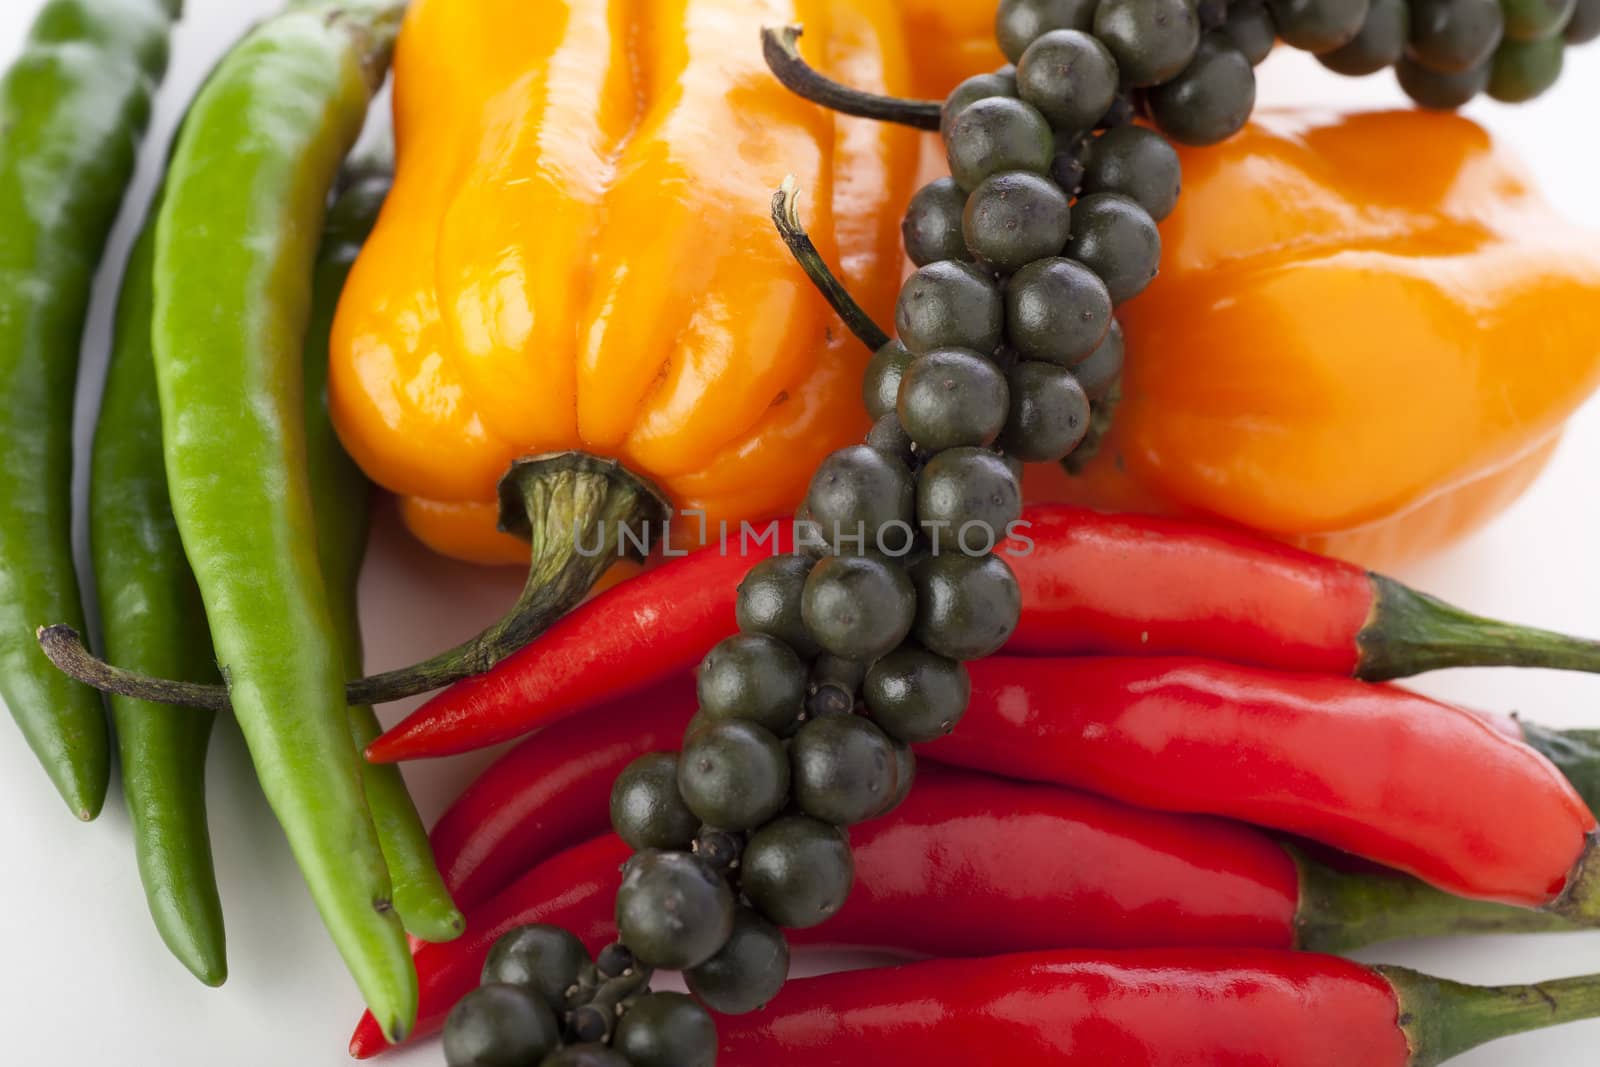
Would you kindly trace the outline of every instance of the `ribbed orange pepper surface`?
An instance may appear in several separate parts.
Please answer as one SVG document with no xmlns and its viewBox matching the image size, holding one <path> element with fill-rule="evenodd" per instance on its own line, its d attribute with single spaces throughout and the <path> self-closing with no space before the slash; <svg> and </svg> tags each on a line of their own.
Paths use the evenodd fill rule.
<svg viewBox="0 0 1600 1067">
<path fill-rule="evenodd" d="M 1122 311 L 1129 341 L 1123 401 L 1103 450 L 1081 478 L 1033 488 L 1097 505 L 1209 514 L 1368 563 L 1392 563 L 1436 548 L 1488 519 L 1526 487 L 1549 456 L 1563 423 L 1600 382 L 1600 239 L 1556 217 L 1533 189 L 1520 165 L 1479 127 L 1461 117 L 1405 111 L 1331 117 L 1264 112 L 1246 132 L 1222 146 L 1183 152 L 1185 187 L 1180 207 L 1163 226 L 1164 262 L 1159 281 Z"/>
<path fill-rule="evenodd" d="M 773 80 L 761 59 L 762 26 L 803 22 L 807 59 L 841 80 L 891 94 L 910 91 L 909 64 L 898 12 L 891 0 L 420 0 L 413 4 L 396 55 L 397 180 L 382 216 L 351 277 L 335 324 L 330 385 L 334 416 L 346 447 L 374 480 L 405 497 L 402 513 L 413 530 L 438 550 L 483 562 L 526 560 L 526 547 L 494 531 L 494 486 L 518 455 L 574 448 L 614 458 L 654 482 L 681 508 L 704 510 L 712 523 L 792 510 L 820 458 L 864 432 L 859 383 L 867 358 L 799 271 L 768 221 L 772 194 L 786 174 L 796 176 L 808 227 L 821 250 L 878 318 L 889 319 L 900 275 L 899 216 L 912 191 L 918 144 L 910 131 L 834 115 L 797 99 Z"/>
</svg>

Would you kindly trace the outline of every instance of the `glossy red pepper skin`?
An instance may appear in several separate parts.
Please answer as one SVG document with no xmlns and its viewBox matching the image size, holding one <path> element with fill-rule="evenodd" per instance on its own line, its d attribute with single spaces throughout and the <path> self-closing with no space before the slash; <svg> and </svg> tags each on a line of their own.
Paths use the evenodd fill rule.
<svg viewBox="0 0 1600 1067">
<path fill-rule="evenodd" d="M 860 1063 L 949 1067 L 996 1063 L 1085 1067 L 1405 1067 L 1412 1061 L 1407 1036 L 1399 1026 L 1400 1000 L 1390 982 L 1365 967 L 1334 957 L 1253 950 L 1156 949 L 1119 953 L 1073 951 L 921 963 L 791 982 L 768 1009 L 721 1021 L 720 1067 L 857 1067 Z"/>
<path fill-rule="evenodd" d="M 674 749 L 696 707 L 694 680 L 684 673 L 645 690 L 559 721 L 516 746 L 489 767 L 442 815 L 432 833 L 434 848 L 448 888 L 462 908 L 471 908 L 502 890 L 527 871 L 560 851 L 608 830 L 608 799 L 615 776 L 630 761 L 649 752 Z M 1521 743 L 1533 737 L 1537 749 L 1552 758 L 1592 806 L 1600 773 L 1600 746 L 1585 736 L 1552 732 L 1505 715 L 1474 711 L 1475 716 L 1508 738 Z M 1436 704 L 1394 690 L 1350 684 L 1346 691 L 1364 700 L 1386 692 L 1418 714 L 1432 714 Z M 1276 685 L 1299 686 L 1299 676 L 1257 674 L 1263 699 L 1272 700 Z M 1063 685 L 1070 685 L 1074 661 L 1058 660 Z M 1001 678 L 1012 672 L 996 670 Z"/>
<path fill-rule="evenodd" d="M 601 702 L 640 691 L 655 682 L 691 670 L 714 643 L 736 632 L 735 589 L 751 566 L 774 552 L 771 542 L 741 555 L 739 538 L 733 534 L 725 554 L 717 543 L 665 564 L 612 587 L 561 619 L 535 641 L 487 672 L 461 681 L 429 701 L 367 748 L 367 757 L 375 763 L 450 755 L 509 740 Z M 787 552 L 793 542 L 785 531 L 776 551 Z"/>
<path fill-rule="evenodd" d="M 675 750 L 697 706 L 694 683 L 686 677 L 644 693 L 613 701 L 587 714 L 568 718 L 527 739 L 491 765 L 442 815 L 430 834 L 437 863 L 453 898 L 462 910 L 471 910 L 544 860 L 607 829 L 609 799 L 613 783 L 626 765 L 647 752 Z"/>
<path fill-rule="evenodd" d="M 1024 655 L 1107 654 L 1192 655 L 1322 674 L 1352 675 L 1360 668 L 1357 638 L 1373 613 L 1374 591 L 1367 572 L 1348 564 L 1318 557 L 1241 530 L 1139 515 L 1111 515 L 1060 507 L 1030 507 L 1028 536 L 1037 546 L 1031 555 L 1008 560 L 1022 582 L 1024 612 L 1006 652 Z"/>
<path fill-rule="evenodd" d="M 1456 895 L 1536 907 L 1551 905 L 1569 883 L 1596 827 L 1595 817 L 1556 766 L 1478 715 L 1395 688 L 1180 658 L 994 659 L 972 663 L 973 700 L 956 734 L 923 747 L 931 758 L 1023 778 L 1061 783 L 1149 808 L 1220 815 L 1305 836 L 1406 872 Z"/>
<path fill-rule="evenodd" d="M 895 950 L 928 956 L 980 956 L 1058 946 L 1124 948 L 1175 945 L 1229 945 L 1289 949 L 1296 944 L 1301 875 L 1285 848 L 1262 832 L 1222 820 L 1141 810 L 1075 790 L 1006 780 L 923 763 L 911 797 L 889 817 L 853 827 L 851 835 L 858 876 L 849 900 L 837 916 L 820 927 L 792 933 L 795 943 Z"/>
<path fill-rule="evenodd" d="M 910 798 L 893 815 L 851 829 L 858 881 L 848 903 L 836 918 L 816 929 L 791 932 L 796 943 L 888 949 L 920 955 L 980 955 L 1061 946 L 1116 948 L 1180 944 L 1289 948 L 1296 944 L 1300 883 L 1297 866 L 1282 846 L 1260 832 L 1220 820 L 1143 811 L 1085 794 L 944 768 L 926 768 Z M 503 932 L 525 923 L 556 922 L 573 930 L 594 950 L 610 940 L 613 895 L 629 850 L 609 834 L 552 858 L 468 914 L 468 933 L 449 945 L 419 945 L 416 955 L 422 997 L 416 1038 L 437 1030 L 451 1006 L 475 985 L 490 946 Z M 363 1058 L 387 1047 L 369 1014 L 352 1037 L 351 1053 Z"/>
<path fill-rule="evenodd" d="M 1007 650 L 1013 655 L 1191 655 L 1310 673 L 1387 678 L 1445 666 L 1510 664 L 1600 669 L 1600 644 L 1481 620 L 1351 565 L 1306 553 L 1248 533 L 1199 523 L 1143 516 L 1106 515 L 1052 504 L 1026 509 L 1027 528 L 1001 549 L 1018 578 L 1023 604 L 1020 625 Z M 771 552 L 770 542 L 741 555 L 737 536 L 725 552 L 716 545 L 617 586 L 574 612 L 538 640 L 485 674 L 466 680 L 433 698 L 367 749 L 375 763 L 446 756 L 514 739 L 580 709 L 639 690 L 692 667 L 713 644 L 735 632 L 735 589 L 748 567 Z"/>
</svg>

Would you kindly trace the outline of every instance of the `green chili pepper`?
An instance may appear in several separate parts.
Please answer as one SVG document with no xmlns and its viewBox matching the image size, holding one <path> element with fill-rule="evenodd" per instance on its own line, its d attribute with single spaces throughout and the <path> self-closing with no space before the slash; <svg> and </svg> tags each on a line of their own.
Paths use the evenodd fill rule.
<svg viewBox="0 0 1600 1067">
<path fill-rule="evenodd" d="M 215 681 L 217 674 L 199 592 L 185 558 L 170 505 L 163 456 L 160 413 L 151 345 L 154 226 L 147 225 L 128 260 L 118 306 L 110 362 L 93 444 L 90 495 L 91 546 L 101 610 L 103 640 L 108 656 L 188 680 Z M 114 696 L 110 699 L 140 874 L 155 925 L 171 952 L 205 984 L 220 985 L 226 978 L 225 937 L 206 818 L 204 772 L 214 714 Z"/>
<path fill-rule="evenodd" d="M 362 674 L 363 658 L 357 611 L 357 582 L 367 543 L 370 483 L 339 442 L 327 406 L 328 343 L 338 299 L 358 251 L 369 234 L 391 183 L 387 175 L 356 175 L 330 211 L 314 278 L 314 301 L 305 357 L 306 439 L 320 559 L 348 676 Z M 428 836 L 397 766 L 362 762 L 365 792 L 393 884 L 395 908 L 408 932 L 425 941 L 448 941 L 460 935 L 465 926 L 435 863 Z M 351 729 L 358 754 L 383 731 L 370 705 L 351 708 Z"/>
<path fill-rule="evenodd" d="M 415 1018 L 418 984 L 402 927 L 393 910 L 391 882 L 366 800 L 343 693 L 344 655 L 320 567 L 308 468 L 302 365 L 311 299 L 310 282 L 327 196 L 387 64 L 404 5 L 373 0 L 295 6 L 255 29 L 222 62 L 191 108 L 173 158 L 156 230 L 154 347 L 169 485 L 179 532 L 204 601 L 215 648 L 265 794 L 280 821 L 327 927 L 386 1035 L 403 1036 Z"/>
<path fill-rule="evenodd" d="M 178 0 L 54 0 L 43 7 L 16 62 L 0 81 L 0 386 L 6 394 L 0 409 L 0 499 L 6 503 L 0 522 L 0 694 L 70 809 L 82 820 L 94 819 L 103 804 L 109 776 L 109 740 L 103 705 L 97 693 L 57 672 L 38 650 L 35 629 L 59 619 L 81 624 L 83 612 L 71 554 L 71 438 L 78 353 L 95 270 L 134 168 L 139 141 L 148 123 L 152 98 L 166 67 L 169 32 L 179 10 Z"/>
</svg>

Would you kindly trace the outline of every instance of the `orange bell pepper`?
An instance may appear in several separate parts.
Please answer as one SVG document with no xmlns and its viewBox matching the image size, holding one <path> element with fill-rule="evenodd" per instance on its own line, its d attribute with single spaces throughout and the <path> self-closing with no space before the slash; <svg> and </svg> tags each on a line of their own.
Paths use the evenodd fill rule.
<svg viewBox="0 0 1600 1067">
<path fill-rule="evenodd" d="M 335 325 L 330 383 L 333 414 L 345 446 L 375 481 L 402 495 L 404 520 L 425 542 L 445 553 L 483 562 L 527 561 L 527 545 L 495 532 L 495 483 L 517 456 L 571 449 L 611 458 L 655 485 L 678 508 L 703 510 L 712 524 L 792 510 L 821 457 L 865 432 L 859 385 L 867 358 L 796 267 L 767 218 L 772 191 L 791 173 L 805 194 L 812 235 L 875 315 L 890 315 L 900 276 L 899 216 L 912 191 L 918 148 L 913 131 L 837 116 L 794 97 L 767 72 L 758 42 L 761 26 L 805 23 L 807 59 L 840 79 L 895 95 L 910 91 L 910 66 L 893 0 L 473 0 L 420 0 L 412 5 L 396 54 L 397 178 L 381 219 L 352 273 Z"/>
<path fill-rule="evenodd" d="M 1464 117 L 1404 111 L 1335 117 L 1267 113 L 1225 146 L 1183 152 L 1185 186 L 1181 206 L 1163 225 L 1163 273 L 1144 295 L 1121 310 L 1130 345 L 1121 405 L 1101 450 L 1078 479 L 1043 477 L 1030 486 L 1037 495 L 1112 507 L 1213 515 L 1336 555 L 1389 565 L 1435 549 L 1480 525 L 1521 493 L 1547 461 L 1565 421 L 1600 382 L 1600 241 L 1552 214 L 1511 154 Z"/>
<path fill-rule="evenodd" d="M 997 0 L 895 0 L 906 29 L 907 39 L 912 42 L 918 59 L 913 75 L 913 93 L 921 98 L 940 99 L 967 77 L 995 70 L 1007 62 L 996 41 L 995 32 Z"/>
</svg>

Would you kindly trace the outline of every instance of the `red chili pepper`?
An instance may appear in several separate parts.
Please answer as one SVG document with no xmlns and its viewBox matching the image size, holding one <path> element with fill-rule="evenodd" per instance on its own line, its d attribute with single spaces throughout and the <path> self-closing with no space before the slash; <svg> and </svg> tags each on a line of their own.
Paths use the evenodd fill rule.
<svg viewBox="0 0 1600 1067">
<path fill-rule="evenodd" d="M 841 913 L 821 928 L 792 932 L 797 943 L 890 949 L 922 955 L 961 956 L 1064 946 L 1117 948 L 1165 945 L 1219 945 L 1340 950 L 1385 939 L 1461 932 L 1524 931 L 1565 928 L 1546 914 L 1453 899 L 1412 879 L 1388 874 L 1338 872 L 1295 855 L 1262 832 L 1221 820 L 1140 810 L 1090 795 L 944 768 L 929 769 L 905 804 L 889 817 L 852 829 L 858 883 Z M 416 1037 L 436 1031 L 452 1005 L 475 986 L 489 948 L 505 931 L 526 923 L 556 922 L 573 928 L 593 950 L 610 940 L 612 898 L 628 849 L 608 835 L 552 859 L 479 908 L 468 910 L 468 933 L 448 945 L 422 945 L 416 951 L 422 1001 Z M 387 1048 L 370 1014 L 359 1025 L 350 1047 L 362 1058 Z"/>
<path fill-rule="evenodd" d="M 1245 1065 L 1280 1067 L 1429 1067 L 1498 1038 L 1600 1015 L 1600 977 L 1593 976 L 1527 986 L 1486 988 L 1464 986 L 1398 968 L 1371 968 L 1334 957 L 1255 950 L 1190 948 L 1111 953 L 1074 951 L 930 962 L 793 981 L 765 1011 L 721 1020 L 721 1067 L 855 1067 L 863 1063 L 941 1067 L 988 1063 L 1047 1064 L 1062 1067 Z"/>
<path fill-rule="evenodd" d="M 560 851 L 586 841 L 607 828 L 609 796 L 615 779 L 631 761 L 649 752 L 676 749 L 697 705 L 693 682 L 684 677 L 644 695 L 627 697 L 557 723 L 521 743 L 489 767 L 443 814 L 430 833 L 435 855 L 446 885 L 459 908 L 467 911 L 500 891 L 534 866 Z"/>
<path fill-rule="evenodd" d="M 1600 920 L 1600 860 L 1591 861 L 1596 819 L 1561 772 L 1537 752 L 1471 713 L 1396 688 L 1188 659 L 1134 658 L 1012 659 L 972 663 L 973 700 L 955 735 L 924 747 L 932 758 L 1029 779 L 1058 782 L 1154 809 L 1221 815 L 1305 836 L 1413 874 L 1451 893 L 1536 907 L 1558 907 L 1575 920 Z"/>
<path fill-rule="evenodd" d="M 523 742 L 489 766 L 440 818 L 433 831 L 433 844 L 446 884 L 459 906 L 467 910 L 494 895 L 525 872 L 565 848 L 586 840 L 608 829 L 608 797 L 616 776 L 627 763 L 648 752 L 673 749 L 696 706 L 693 678 L 681 674 L 638 694 L 625 697 L 556 723 Z M 1510 716 L 1472 712 L 1507 737 L 1528 742 L 1557 764 L 1592 808 L 1600 794 L 1600 749 L 1591 732 L 1550 730 Z M 1431 704 L 1407 696 L 1408 707 L 1431 714 Z M 1351 691 L 1368 697 L 1368 688 L 1351 685 Z M 1291 687 L 1300 679 L 1289 676 Z"/>
<path fill-rule="evenodd" d="M 1243 532 L 1170 519 L 1106 515 L 1056 506 L 1028 508 L 1026 536 L 1001 547 L 1023 587 L 1022 625 L 1008 648 L 1014 654 L 1185 654 L 1294 670 L 1383 679 L 1449 666 L 1510 665 L 1600 670 L 1600 644 L 1482 619 L 1350 565 L 1308 554 Z M 757 556 L 741 556 L 734 538 L 725 552 L 714 546 L 621 584 L 571 614 L 534 643 L 485 674 L 466 680 L 432 699 L 368 748 L 375 763 L 445 756 L 510 740 L 584 707 L 634 691 L 691 668 L 714 643 L 734 632 L 735 586 Z"/>
</svg>

